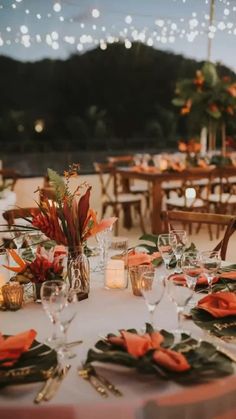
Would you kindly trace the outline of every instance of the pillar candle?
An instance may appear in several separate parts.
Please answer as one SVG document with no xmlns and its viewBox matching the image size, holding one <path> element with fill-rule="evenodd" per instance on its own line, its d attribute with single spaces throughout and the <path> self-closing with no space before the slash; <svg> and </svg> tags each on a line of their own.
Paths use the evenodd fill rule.
<svg viewBox="0 0 236 419">
<path fill-rule="evenodd" d="M 117 289 L 121 289 L 126 288 L 127 284 L 127 281 L 125 271 L 125 266 L 124 261 L 120 260 L 109 260 L 107 263 L 105 270 L 105 287 L 108 288 Z"/>
</svg>

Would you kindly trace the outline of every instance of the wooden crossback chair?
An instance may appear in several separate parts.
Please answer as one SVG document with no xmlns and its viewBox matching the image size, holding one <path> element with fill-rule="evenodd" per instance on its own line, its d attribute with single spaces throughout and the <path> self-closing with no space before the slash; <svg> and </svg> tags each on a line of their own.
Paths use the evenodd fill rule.
<svg viewBox="0 0 236 419">
<path fill-rule="evenodd" d="M 102 214 L 102 218 L 104 215 L 108 207 L 111 207 L 113 211 L 113 215 L 119 218 L 120 208 L 124 212 L 128 209 L 130 210 L 132 206 L 138 214 L 140 219 L 140 225 L 142 232 L 145 232 L 144 224 L 142 214 L 142 210 L 141 206 L 142 202 L 142 197 L 138 195 L 134 195 L 130 193 L 124 193 L 119 191 L 116 171 L 112 164 L 106 163 L 99 163 L 95 162 L 94 167 L 96 172 L 99 176 L 101 186 Z M 115 234 L 118 234 L 118 223 L 115 223 Z"/>
<path fill-rule="evenodd" d="M 19 177 L 19 173 L 13 169 L 9 169 L 5 168 L 7 169 L 1 169 L 0 172 L 0 177 L 2 180 L 3 185 L 7 185 L 11 191 L 14 191 L 15 186 L 17 181 Z"/>
<path fill-rule="evenodd" d="M 36 215 L 40 213 L 40 209 L 37 207 L 28 207 L 26 208 L 20 208 L 10 209 L 3 212 L 3 217 L 6 221 L 8 225 L 9 228 L 15 224 L 15 220 L 18 219 L 27 218 L 31 218 L 33 213 L 35 215 Z"/>
<path fill-rule="evenodd" d="M 135 184 L 137 183 L 131 181 L 129 187 L 129 193 L 136 194 L 140 194 L 144 195 L 146 203 L 146 209 L 149 210 L 150 206 L 150 185 L 146 182 L 145 181 L 138 184 Z M 110 164 L 115 168 L 115 167 L 126 166 L 130 166 L 134 165 L 134 157 L 131 155 L 124 155 L 122 156 L 108 156 L 107 159 Z"/>
<path fill-rule="evenodd" d="M 229 239 L 236 229 L 236 217 L 231 215 L 226 215 L 210 213 L 206 213 L 181 211 L 162 211 L 161 217 L 164 223 L 165 228 L 166 232 L 173 228 L 173 222 L 180 222 L 184 224 L 197 223 L 205 224 L 210 225 L 224 226 L 226 229 L 223 237 L 214 250 L 219 250 L 222 260 L 225 260 L 228 243 Z"/>
</svg>

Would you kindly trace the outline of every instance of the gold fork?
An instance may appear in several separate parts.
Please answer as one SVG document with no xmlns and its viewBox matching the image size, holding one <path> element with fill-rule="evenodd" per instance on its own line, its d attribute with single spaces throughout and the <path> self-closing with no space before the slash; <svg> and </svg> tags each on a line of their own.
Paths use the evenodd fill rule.
<svg viewBox="0 0 236 419">
<path fill-rule="evenodd" d="M 79 376 L 88 381 L 93 388 L 98 392 L 98 394 L 105 398 L 109 397 L 108 396 L 108 394 L 105 388 L 98 380 L 91 372 L 88 368 L 84 368 L 80 369 L 79 366 L 77 370 L 79 375 Z"/>
</svg>

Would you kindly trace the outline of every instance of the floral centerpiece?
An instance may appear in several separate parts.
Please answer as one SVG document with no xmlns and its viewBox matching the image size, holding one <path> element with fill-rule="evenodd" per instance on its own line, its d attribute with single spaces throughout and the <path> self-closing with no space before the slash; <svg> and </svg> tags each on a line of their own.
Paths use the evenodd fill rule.
<svg viewBox="0 0 236 419">
<path fill-rule="evenodd" d="M 31 282 L 35 285 L 36 293 L 36 297 L 40 299 L 40 289 L 42 282 L 50 280 L 63 279 L 64 268 L 63 263 L 65 252 L 64 248 L 60 249 L 58 246 L 47 251 L 42 246 L 38 246 L 36 252 L 35 258 L 31 260 L 26 260 L 19 256 L 17 252 L 13 249 L 9 249 L 9 253 L 10 257 L 14 260 L 16 266 L 10 266 L 2 265 L 6 268 L 13 272 L 14 272 L 13 280 L 18 282 L 23 285 Z"/>
<path fill-rule="evenodd" d="M 200 156 L 201 150 L 201 144 L 197 139 L 193 138 L 189 139 L 191 140 L 186 141 L 180 140 L 178 144 L 178 150 L 183 153 L 186 153 L 186 165 L 192 167 L 200 167 L 204 168 L 207 167 L 207 163 L 204 158 Z"/>
<path fill-rule="evenodd" d="M 91 209 L 89 204 L 91 188 L 87 183 L 79 184 L 72 193 L 69 186 L 70 178 L 78 176 L 79 164 L 74 164 L 70 166 L 68 171 L 64 172 L 64 180 L 58 173 L 51 169 L 48 169 L 48 175 L 51 186 L 54 192 L 55 200 L 48 199 L 46 196 L 41 197 L 41 201 L 38 204 L 39 211 L 32 213 L 32 219 L 25 218 L 31 224 L 30 228 L 41 231 L 48 239 L 53 240 L 56 244 L 65 246 L 68 254 L 68 276 L 71 286 L 75 281 L 79 281 L 81 289 L 86 296 L 89 291 L 89 267 L 87 259 L 83 253 L 83 248 L 88 238 L 107 228 L 110 228 L 116 220 L 115 216 L 98 222 L 95 211 Z M 43 260 L 38 258 L 37 266 Z M 20 224 L 17 228 L 25 229 Z M 45 261 L 42 262 L 43 267 Z M 29 226 L 26 230 L 29 231 Z"/>
<path fill-rule="evenodd" d="M 220 78 L 213 63 L 208 62 L 203 65 L 202 69 L 197 71 L 193 79 L 185 79 L 178 82 L 176 88 L 176 96 L 172 102 L 175 106 L 179 107 L 181 115 L 195 114 L 200 122 L 202 127 L 208 126 L 209 136 L 209 149 L 214 151 L 216 144 L 216 136 L 217 130 L 221 129 L 222 145 L 222 154 L 224 157 L 226 150 L 226 125 L 235 119 L 236 111 L 236 82 L 231 80 L 228 76 Z"/>
</svg>

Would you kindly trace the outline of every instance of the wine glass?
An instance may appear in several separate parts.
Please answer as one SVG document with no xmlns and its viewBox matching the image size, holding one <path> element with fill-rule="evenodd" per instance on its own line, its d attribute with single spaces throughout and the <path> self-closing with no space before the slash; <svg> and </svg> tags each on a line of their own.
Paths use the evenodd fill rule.
<svg viewBox="0 0 236 419">
<path fill-rule="evenodd" d="M 195 251 L 190 251 L 184 253 L 181 260 L 181 268 L 186 278 L 187 284 L 189 288 L 195 289 L 197 282 L 198 279 L 203 270 L 201 263 L 200 255 L 199 252 Z"/>
<path fill-rule="evenodd" d="M 67 345 L 68 341 L 67 336 L 68 330 L 71 323 L 76 316 L 78 311 L 78 294 L 81 290 L 81 282 L 77 279 L 71 287 L 68 286 L 68 289 L 66 297 L 65 305 L 63 309 L 59 314 L 60 327 L 64 335 L 62 351 L 64 359 L 69 359 L 73 358 L 77 355 L 71 351 Z"/>
<path fill-rule="evenodd" d="M 59 336 L 60 326 L 60 322 L 59 318 L 60 314 L 64 308 L 67 300 L 68 289 L 67 285 L 64 281 L 60 280 L 51 280 L 43 282 L 40 293 L 41 295 L 41 301 L 44 309 L 49 318 L 52 323 L 53 327 L 53 332 L 51 336 L 47 339 L 47 343 L 52 347 L 56 349 L 60 348 L 63 344 L 63 337 Z"/>
<path fill-rule="evenodd" d="M 171 240 L 171 235 L 169 234 L 160 234 L 158 237 L 158 249 L 161 254 L 162 257 L 165 265 L 166 270 L 171 273 L 172 270 L 173 272 L 174 266 L 173 268 L 173 263 L 175 263 L 174 259 L 175 257 L 173 249 L 171 244 L 171 242 L 172 244 L 174 239 L 172 237 L 172 243 Z"/>
<path fill-rule="evenodd" d="M 96 270 L 100 271 L 104 271 L 106 263 L 108 256 L 108 250 L 111 243 L 112 235 L 112 226 L 108 228 L 98 233 L 97 232 L 96 239 L 97 241 L 99 246 L 100 252 L 100 262 L 97 269 Z"/>
<path fill-rule="evenodd" d="M 148 271 L 142 274 L 140 281 L 140 286 L 139 288 L 143 296 L 149 312 L 150 324 L 154 329 L 154 313 L 157 306 L 161 300 L 164 294 L 165 286 L 165 276 L 158 274 L 157 269 Z"/>
<path fill-rule="evenodd" d="M 199 276 L 202 274 L 203 270 L 201 263 L 200 255 L 198 251 L 190 251 L 184 253 L 181 260 L 181 268 L 184 274 L 186 281 L 188 287 L 195 291 L 195 290 Z M 193 301 L 191 301 L 189 305 L 192 307 L 195 305 Z"/>
<path fill-rule="evenodd" d="M 176 265 L 176 271 L 177 273 L 181 273 L 182 271 L 180 266 L 181 260 L 187 244 L 187 234 L 185 230 L 171 230 L 170 233 L 170 244 L 172 248 L 175 255 L 177 264 Z"/>
<path fill-rule="evenodd" d="M 183 282 L 179 276 L 173 275 L 166 280 L 167 290 L 167 291 L 172 302 L 176 305 L 177 309 L 178 323 L 178 327 L 176 331 L 175 330 L 176 340 L 181 340 L 181 335 L 184 331 L 182 325 L 183 316 L 184 310 L 186 306 L 191 299 L 194 291 L 192 287 L 188 287 L 188 283 L 183 283 Z"/>
<path fill-rule="evenodd" d="M 211 293 L 212 292 L 212 288 L 213 280 L 217 275 L 218 270 L 220 269 L 221 263 L 221 259 L 220 255 L 218 251 L 203 251 L 201 252 L 200 253 L 200 258 L 203 270 L 206 276 L 208 282 L 209 288 L 209 292 Z"/>
</svg>

